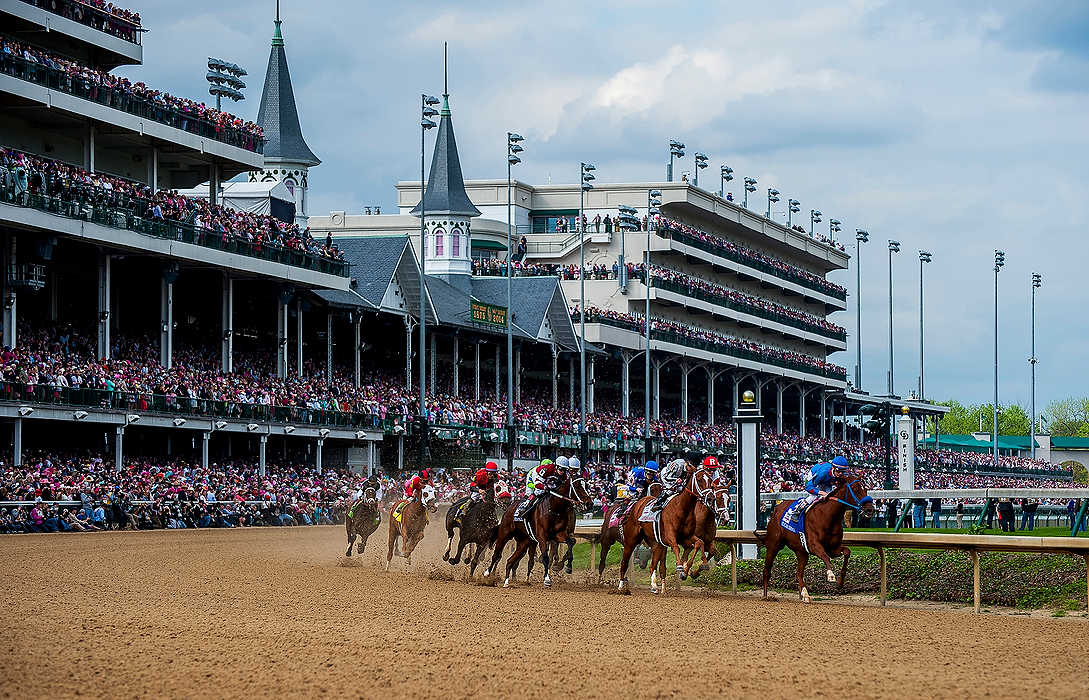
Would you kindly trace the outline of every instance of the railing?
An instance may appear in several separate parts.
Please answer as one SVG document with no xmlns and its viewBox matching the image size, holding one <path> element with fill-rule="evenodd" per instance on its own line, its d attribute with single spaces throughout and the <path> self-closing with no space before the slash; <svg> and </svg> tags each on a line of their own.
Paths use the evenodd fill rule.
<svg viewBox="0 0 1089 700">
<path fill-rule="evenodd" d="M 139 45 L 141 41 L 141 33 L 146 30 L 142 29 L 140 24 L 77 0 L 21 0 L 28 4 L 104 32 L 126 41 Z"/>
<path fill-rule="evenodd" d="M 655 233 L 660 237 L 674 240 L 678 242 L 730 260 L 737 263 L 795 283 L 817 292 L 833 297 L 842 301 L 846 301 L 846 290 L 835 285 L 827 284 L 823 285 L 807 277 L 769 264 L 764 261 L 702 240 L 683 231 L 676 230 L 663 226 L 656 229 Z"/>
<path fill-rule="evenodd" d="M 727 344 L 701 340 L 670 331 L 657 330 L 652 327 L 651 338 L 734 357 L 773 365 L 784 368 L 833 379 L 842 380 L 846 378 L 846 370 L 842 368 L 831 369 L 816 367 L 748 350 L 733 347 Z M 643 333 L 642 329 L 638 323 L 623 321 L 602 316 L 587 314 L 587 323 L 598 323 L 636 332 Z"/>
<path fill-rule="evenodd" d="M 88 408 L 121 411 L 137 411 L 175 416 L 218 418 L 357 429 L 381 427 L 382 421 L 376 415 L 292 406 L 253 404 L 233 401 L 183 397 L 122 390 L 58 387 L 41 384 L 31 385 L 4 381 L 0 386 L 0 401 L 41 404 L 79 408 Z"/>
<path fill-rule="evenodd" d="M 239 239 L 230 234 L 197 227 L 190 223 L 177 221 L 155 220 L 146 216 L 151 205 L 144 200 L 129 198 L 125 201 L 135 209 L 91 203 L 85 200 L 77 189 L 71 192 L 81 199 L 71 200 L 26 192 L 16 192 L 15 183 L 4 186 L 0 185 L 0 203 L 36 209 L 50 214 L 88 221 L 115 229 L 129 230 L 161 239 L 174 240 L 211 249 L 344 277 L 349 277 L 349 263 L 268 243 L 258 244 Z"/>
<path fill-rule="evenodd" d="M 596 234 L 589 230 L 582 232 L 574 232 L 569 234 L 561 241 L 555 241 L 551 239 L 555 236 L 559 234 L 555 232 L 542 234 L 538 233 L 528 234 L 531 236 L 548 236 L 547 240 L 539 241 L 533 240 L 527 236 L 527 257 L 553 253 L 562 253 L 572 246 L 576 245 L 579 241 L 581 237 L 591 237 Z"/>
<path fill-rule="evenodd" d="M 199 117 L 158 104 L 124 89 L 94 84 L 78 75 L 70 75 L 63 71 L 7 53 L 0 53 L 0 71 L 13 77 L 30 82 L 142 118 L 149 119 L 202 137 L 211 139 L 256 153 L 263 153 L 264 140 L 242 129 L 221 126 Z"/>
<path fill-rule="evenodd" d="M 846 330 L 831 330 L 814 323 L 810 323 L 773 311 L 769 311 L 750 304 L 733 300 L 725 296 L 700 290 L 668 280 L 657 278 L 652 276 L 652 283 L 653 287 L 675 292 L 684 296 L 709 302 L 768 320 L 784 324 L 799 329 L 815 333 L 835 340 L 846 341 Z"/>
</svg>

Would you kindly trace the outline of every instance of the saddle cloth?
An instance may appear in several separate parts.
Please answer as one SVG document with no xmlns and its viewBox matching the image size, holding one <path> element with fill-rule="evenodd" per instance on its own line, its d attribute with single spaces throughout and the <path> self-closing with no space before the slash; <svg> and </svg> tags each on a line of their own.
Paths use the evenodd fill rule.
<svg viewBox="0 0 1089 700">
<path fill-rule="evenodd" d="M 408 500 L 399 501 L 391 512 L 391 516 L 396 522 L 400 523 L 402 520 L 403 511 L 409 502 Z"/>
<path fill-rule="evenodd" d="M 653 522 L 657 521 L 667 505 L 679 494 L 672 494 L 665 502 L 660 509 L 656 511 L 652 510 L 651 504 L 644 508 L 639 517 L 639 522 Z"/>
<path fill-rule="evenodd" d="M 780 526 L 784 529 L 799 536 L 803 548 L 808 552 L 808 548 L 805 531 L 805 524 L 806 510 L 804 507 L 804 498 L 795 500 L 784 511 L 780 521 Z M 800 511 L 797 522 L 794 521 L 794 515 L 796 511 Z"/>
<path fill-rule="evenodd" d="M 458 505 L 456 510 L 454 514 L 454 519 L 456 523 L 460 525 L 462 517 L 464 516 L 472 502 L 471 499 L 468 499 Z"/>
<path fill-rule="evenodd" d="M 610 518 L 608 528 L 619 527 L 635 503 L 635 499 L 626 499 L 624 500 L 618 500 L 617 505 Z"/>
</svg>

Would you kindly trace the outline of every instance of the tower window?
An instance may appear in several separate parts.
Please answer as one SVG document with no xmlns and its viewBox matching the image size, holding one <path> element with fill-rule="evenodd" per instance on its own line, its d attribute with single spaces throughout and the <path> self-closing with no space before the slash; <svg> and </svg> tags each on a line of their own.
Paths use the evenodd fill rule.
<svg viewBox="0 0 1089 700">
<path fill-rule="evenodd" d="M 460 257 L 460 245 L 461 237 L 459 234 L 455 233 L 452 238 L 452 257 Z"/>
<path fill-rule="evenodd" d="M 435 230 L 434 237 L 434 255 L 441 256 L 444 254 L 444 232 L 441 228 Z"/>
</svg>

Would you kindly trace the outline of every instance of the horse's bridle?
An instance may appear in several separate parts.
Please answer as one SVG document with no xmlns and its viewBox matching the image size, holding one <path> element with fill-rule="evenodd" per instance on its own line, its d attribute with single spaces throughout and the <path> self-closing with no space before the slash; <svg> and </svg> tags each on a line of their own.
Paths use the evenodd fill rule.
<svg viewBox="0 0 1089 700">
<path fill-rule="evenodd" d="M 713 485 L 706 488 L 700 486 L 697 482 L 696 478 L 701 472 L 706 474 L 705 470 L 700 470 L 690 475 L 687 490 L 695 496 L 706 506 L 714 512 L 717 518 L 718 514 L 717 501 Z"/>
<path fill-rule="evenodd" d="M 569 475 L 565 475 L 565 480 L 568 485 L 568 491 L 573 493 L 576 483 L 581 485 L 585 480 L 582 476 L 572 479 Z M 548 493 L 553 496 L 570 502 L 577 505 L 581 504 L 582 502 L 570 496 L 566 496 L 557 492 L 555 489 L 550 489 Z"/>
<path fill-rule="evenodd" d="M 867 503 L 872 503 L 873 499 L 868 495 L 864 496 L 863 498 L 859 499 L 852 488 L 852 485 L 859 483 L 860 479 L 856 479 L 845 483 L 846 493 L 852 500 L 853 502 L 846 501 L 838 497 L 832 496 L 829 499 L 840 503 L 856 511 L 860 511 Z"/>
</svg>

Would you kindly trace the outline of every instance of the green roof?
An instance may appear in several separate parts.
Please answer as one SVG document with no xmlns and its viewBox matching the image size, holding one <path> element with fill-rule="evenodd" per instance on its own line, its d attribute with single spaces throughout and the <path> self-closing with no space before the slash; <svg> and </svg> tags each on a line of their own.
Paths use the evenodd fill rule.
<svg viewBox="0 0 1089 700">
<path fill-rule="evenodd" d="M 1051 448 L 1056 449 L 1081 450 L 1089 450 L 1089 437 L 1051 437 Z"/>
<path fill-rule="evenodd" d="M 481 240 L 471 239 L 471 248 L 502 251 L 508 250 L 506 246 L 500 242 L 488 240 Z"/>
<path fill-rule="evenodd" d="M 992 442 L 988 436 L 984 439 L 978 439 L 970 434 L 939 434 L 938 443 L 943 447 L 955 448 L 960 447 L 969 449 L 988 450 L 992 449 Z M 1004 450 L 1029 450 L 1029 436 L 1006 435 L 998 435 L 998 448 Z M 924 445 L 930 446 L 935 444 L 935 437 L 931 435 L 925 439 Z M 1039 447 L 1038 441 L 1035 446 Z"/>
</svg>

